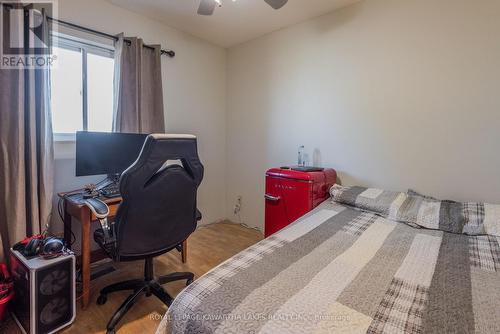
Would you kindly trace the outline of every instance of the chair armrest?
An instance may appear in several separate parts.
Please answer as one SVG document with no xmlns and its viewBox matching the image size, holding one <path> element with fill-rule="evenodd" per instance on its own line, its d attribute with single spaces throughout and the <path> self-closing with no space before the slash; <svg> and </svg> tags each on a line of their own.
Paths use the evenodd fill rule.
<svg viewBox="0 0 500 334">
<path fill-rule="evenodd" d="M 85 199 L 85 204 L 92 212 L 96 217 L 96 218 L 101 219 L 107 218 L 109 214 L 109 208 L 107 204 L 101 200 L 96 198 Z"/>
<path fill-rule="evenodd" d="M 107 204 L 101 200 L 96 198 L 91 198 L 84 201 L 85 205 L 89 208 L 99 221 L 103 231 L 104 239 L 104 244 L 108 244 L 116 242 L 116 238 L 114 234 L 113 228 L 113 224 L 109 225 L 107 217 L 109 216 L 109 208 Z"/>
</svg>

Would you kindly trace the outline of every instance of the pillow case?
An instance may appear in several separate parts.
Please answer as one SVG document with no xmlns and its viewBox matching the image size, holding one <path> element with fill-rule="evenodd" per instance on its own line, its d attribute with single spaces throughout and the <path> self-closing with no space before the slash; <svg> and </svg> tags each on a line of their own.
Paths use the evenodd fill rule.
<svg viewBox="0 0 500 334">
<path fill-rule="evenodd" d="M 378 214 L 389 219 L 425 228 L 440 230 L 453 233 L 462 233 L 470 235 L 482 235 L 487 234 L 500 237 L 500 205 L 468 202 L 464 203 L 447 200 L 439 200 L 429 196 L 424 196 L 410 189 L 407 193 L 390 191 L 380 189 L 355 186 L 349 187 L 335 185 L 329 190 L 333 201 Z"/>
<path fill-rule="evenodd" d="M 422 194 L 412 189 L 408 189 L 407 192 L 408 195 L 413 196 L 419 196 L 428 199 L 435 200 L 439 200 L 431 196 L 425 195 Z"/>
</svg>

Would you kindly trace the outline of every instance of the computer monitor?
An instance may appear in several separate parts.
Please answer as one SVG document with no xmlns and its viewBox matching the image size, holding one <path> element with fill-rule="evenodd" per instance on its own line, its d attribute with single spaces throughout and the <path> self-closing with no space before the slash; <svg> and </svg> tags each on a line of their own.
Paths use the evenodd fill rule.
<svg viewBox="0 0 500 334">
<path fill-rule="evenodd" d="M 76 133 L 76 176 L 100 175 L 105 174 L 109 175 L 120 174 L 132 164 L 138 157 L 147 136 L 146 134 L 114 133 L 94 132 L 80 131 Z"/>
</svg>

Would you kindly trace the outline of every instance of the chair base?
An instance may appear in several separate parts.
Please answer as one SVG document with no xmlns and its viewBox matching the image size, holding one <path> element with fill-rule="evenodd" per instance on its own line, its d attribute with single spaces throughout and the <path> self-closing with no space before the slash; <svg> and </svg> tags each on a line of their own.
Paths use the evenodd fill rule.
<svg viewBox="0 0 500 334">
<path fill-rule="evenodd" d="M 148 297 L 153 295 L 160 299 L 168 308 L 174 299 L 163 289 L 161 285 L 171 282 L 182 280 L 187 280 L 186 286 L 187 285 L 191 284 L 194 278 L 194 274 L 190 272 L 176 272 L 154 279 L 153 274 L 153 263 L 152 258 L 147 258 L 145 261 L 145 276 L 143 280 L 137 279 L 129 280 L 115 283 L 106 287 L 101 290 L 97 302 L 98 305 L 102 305 L 107 302 L 107 294 L 114 292 L 128 290 L 132 290 L 133 291 L 112 316 L 107 325 L 107 333 L 112 334 L 116 332 L 116 326 L 123 317 L 137 301 L 142 294 L 144 294 Z"/>
</svg>

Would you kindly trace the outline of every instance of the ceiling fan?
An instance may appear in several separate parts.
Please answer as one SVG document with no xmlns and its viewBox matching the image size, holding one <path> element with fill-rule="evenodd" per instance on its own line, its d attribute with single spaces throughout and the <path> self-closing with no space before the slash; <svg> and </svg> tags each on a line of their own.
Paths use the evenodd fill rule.
<svg viewBox="0 0 500 334">
<path fill-rule="evenodd" d="M 204 15 L 208 16 L 213 14 L 214 11 L 217 6 L 221 7 L 222 5 L 222 0 L 201 0 L 200 5 L 197 12 L 200 15 Z M 289 0 L 264 0 L 265 2 L 275 9 L 279 9 L 285 5 L 288 1 Z"/>
</svg>

